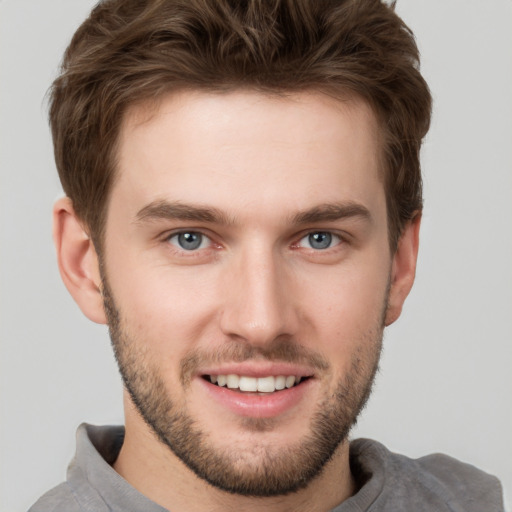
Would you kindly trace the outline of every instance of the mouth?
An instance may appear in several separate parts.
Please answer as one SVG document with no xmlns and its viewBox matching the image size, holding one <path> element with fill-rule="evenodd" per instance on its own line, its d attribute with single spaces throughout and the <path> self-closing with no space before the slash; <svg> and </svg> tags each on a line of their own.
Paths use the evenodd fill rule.
<svg viewBox="0 0 512 512">
<path fill-rule="evenodd" d="M 222 411 L 228 410 L 237 417 L 274 418 L 293 412 L 307 409 L 310 402 L 315 401 L 318 385 L 315 373 L 310 369 L 287 363 L 257 364 L 252 363 L 238 364 L 225 364 L 222 369 L 204 368 L 197 374 L 196 382 L 203 385 L 199 386 L 206 394 L 208 404 L 212 400 L 212 408 L 216 404 L 220 405 Z M 207 407 L 203 402 L 202 408 Z"/>
<path fill-rule="evenodd" d="M 203 379 L 219 387 L 225 387 L 231 390 L 246 393 L 271 394 L 295 387 L 309 379 L 309 376 L 282 375 L 257 377 L 233 374 L 210 374 L 201 376 Z"/>
</svg>

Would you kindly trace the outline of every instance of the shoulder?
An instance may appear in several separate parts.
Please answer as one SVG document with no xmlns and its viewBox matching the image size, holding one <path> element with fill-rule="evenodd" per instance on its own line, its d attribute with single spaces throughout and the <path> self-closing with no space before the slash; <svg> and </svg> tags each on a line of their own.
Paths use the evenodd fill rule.
<svg viewBox="0 0 512 512">
<path fill-rule="evenodd" d="M 497 478 L 469 464 L 464 463 L 444 454 L 434 454 L 414 459 L 392 452 L 378 442 L 366 439 L 358 439 L 351 444 L 351 461 L 367 479 L 379 481 L 379 498 L 383 503 L 407 505 L 414 505 L 416 510 L 464 510 L 464 512 L 503 512 L 502 491 L 501 484 Z"/>
<path fill-rule="evenodd" d="M 37 502 L 30 508 L 28 512 L 81 512 L 82 510 L 70 486 L 66 483 L 62 483 L 49 491 L 39 498 Z"/>
<path fill-rule="evenodd" d="M 445 454 L 435 453 L 415 460 L 419 473 L 426 475 L 436 488 L 444 490 L 446 495 L 453 500 L 461 501 L 466 506 L 468 511 L 481 510 L 484 505 L 488 511 L 503 511 L 502 496 L 502 486 L 496 477 L 485 472 L 470 464 L 462 462 Z"/>
</svg>

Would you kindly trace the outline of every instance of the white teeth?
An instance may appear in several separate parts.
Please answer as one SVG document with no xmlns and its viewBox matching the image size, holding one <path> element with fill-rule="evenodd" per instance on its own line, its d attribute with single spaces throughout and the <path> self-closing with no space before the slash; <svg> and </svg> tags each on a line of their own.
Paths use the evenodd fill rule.
<svg viewBox="0 0 512 512">
<path fill-rule="evenodd" d="M 286 377 L 284 376 L 277 376 L 275 379 L 275 389 L 277 390 L 281 390 L 285 389 L 286 385 Z"/>
<path fill-rule="evenodd" d="M 231 389 L 240 389 L 240 391 L 249 392 L 271 393 L 277 390 L 279 391 L 286 388 L 290 388 L 300 383 L 302 379 L 301 377 L 291 376 L 271 376 L 256 378 L 258 377 L 241 376 L 234 374 L 227 375 L 210 375 L 209 378 L 212 383 L 222 387 L 226 386 Z"/>
<path fill-rule="evenodd" d="M 287 376 L 286 379 L 285 384 L 286 388 L 291 388 L 295 383 L 295 376 Z"/>
<path fill-rule="evenodd" d="M 242 391 L 254 392 L 258 390 L 258 383 L 259 379 L 253 377 L 241 376 L 239 380 L 239 389 Z"/>
<path fill-rule="evenodd" d="M 267 377 L 257 379 L 257 390 L 260 392 L 271 392 L 275 391 L 276 387 L 275 386 L 275 378 L 271 376 Z"/>
<path fill-rule="evenodd" d="M 239 382 L 240 378 L 236 375 L 232 374 L 228 374 L 230 375 L 227 375 L 227 387 L 231 389 L 235 389 L 239 387 Z"/>
</svg>

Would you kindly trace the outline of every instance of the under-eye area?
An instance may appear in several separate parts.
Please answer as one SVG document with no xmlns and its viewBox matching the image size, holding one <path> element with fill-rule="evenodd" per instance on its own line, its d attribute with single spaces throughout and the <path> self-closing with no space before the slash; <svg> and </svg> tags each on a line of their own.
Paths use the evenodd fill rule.
<svg viewBox="0 0 512 512">
<path fill-rule="evenodd" d="M 236 374 L 229 374 L 227 375 L 203 375 L 202 378 L 207 381 L 220 387 L 226 387 L 234 391 L 247 392 L 270 393 L 287 389 L 297 386 L 310 378 L 309 376 L 302 377 L 290 375 L 288 376 L 283 375 L 275 376 L 257 377 L 234 375 Z"/>
</svg>

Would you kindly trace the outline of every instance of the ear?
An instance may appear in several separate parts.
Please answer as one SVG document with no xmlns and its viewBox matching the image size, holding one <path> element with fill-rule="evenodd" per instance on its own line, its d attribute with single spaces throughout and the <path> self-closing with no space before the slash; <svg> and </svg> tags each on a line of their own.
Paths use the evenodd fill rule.
<svg viewBox="0 0 512 512">
<path fill-rule="evenodd" d="M 60 273 L 63 281 L 68 290 L 84 314 L 91 320 L 97 323 L 107 324 L 101 291 L 101 281 L 98 258 L 93 244 L 76 215 L 71 201 L 67 196 L 56 201 L 53 210 L 53 238 L 56 249 Z"/>
<path fill-rule="evenodd" d="M 410 291 L 414 282 L 419 245 L 419 233 L 421 218 L 421 214 L 417 214 L 412 220 L 407 223 L 399 240 L 397 249 L 394 255 L 392 265 L 390 289 L 385 321 L 386 326 L 390 325 L 398 319 L 401 313 L 404 302 Z"/>
</svg>

